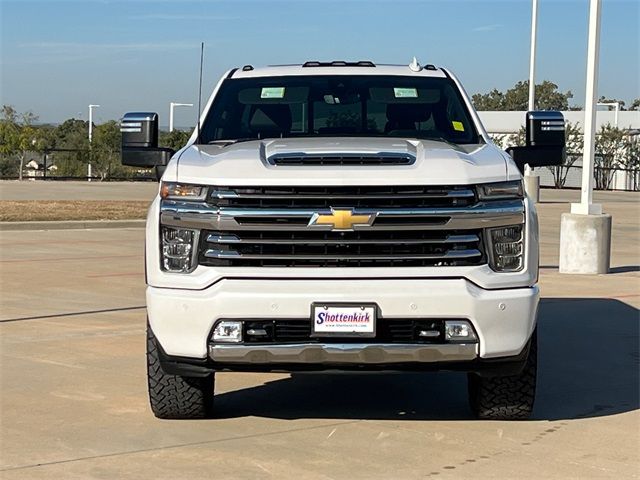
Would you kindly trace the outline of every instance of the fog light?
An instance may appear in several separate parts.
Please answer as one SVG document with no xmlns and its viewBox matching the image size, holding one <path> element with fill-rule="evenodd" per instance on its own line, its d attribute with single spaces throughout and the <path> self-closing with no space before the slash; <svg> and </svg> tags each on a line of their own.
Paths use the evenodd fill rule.
<svg viewBox="0 0 640 480">
<path fill-rule="evenodd" d="M 447 341 L 463 341 L 467 342 L 470 341 L 475 342 L 477 338 L 470 323 L 467 321 L 463 321 L 458 320 L 454 321 L 445 321 L 445 337 Z"/>
<path fill-rule="evenodd" d="M 214 342 L 233 342 L 237 343 L 242 341 L 242 322 L 238 321 L 220 321 L 216 326 L 213 332 L 212 338 Z"/>
</svg>

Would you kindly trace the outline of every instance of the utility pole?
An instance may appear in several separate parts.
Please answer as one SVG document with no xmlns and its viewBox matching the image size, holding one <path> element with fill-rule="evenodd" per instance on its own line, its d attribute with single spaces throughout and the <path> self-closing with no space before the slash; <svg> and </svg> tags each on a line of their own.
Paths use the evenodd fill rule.
<svg viewBox="0 0 640 480">
<path fill-rule="evenodd" d="M 169 132 L 172 132 L 174 129 L 174 108 L 177 107 L 183 106 L 187 107 L 191 107 L 194 105 L 192 104 L 182 103 L 170 102 L 169 126 Z"/>
<path fill-rule="evenodd" d="M 559 272 L 566 273 L 597 274 L 608 273 L 610 264 L 611 231 L 612 215 L 602 213 L 602 205 L 593 203 L 596 119 L 601 15 L 601 0 L 590 0 L 589 32 L 588 43 L 583 156 L 581 202 L 571 204 L 571 213 L 562 214 L 561 224 Z"/>
<path fill-rule="evenodd" d="M 538 0 L 532 0 L 531 34 L 530 55 L 529 80 L 528 111 L 535 111 L 535 72 L 536 54 L 537 22 Z M 525 184 L 525 189 L 530 199 L 535 203 L 539 202 L 540 184 L 540 178 L 533 173 L 533 169 L 526 163 L 524 176 Z"/>
<path fill-rule="evenodd" d="M 89 131 L 88 135 L 90 151 L 91 153 L 91 148 L 93 129 L 93 108 L 100 108 L 100 105 L 90 104 L 89 107 Z M 87 175 L 89 183 L 91 180 L 92 171 L 91 160 L 91 156 L 89 159 Z"/>
</svg>

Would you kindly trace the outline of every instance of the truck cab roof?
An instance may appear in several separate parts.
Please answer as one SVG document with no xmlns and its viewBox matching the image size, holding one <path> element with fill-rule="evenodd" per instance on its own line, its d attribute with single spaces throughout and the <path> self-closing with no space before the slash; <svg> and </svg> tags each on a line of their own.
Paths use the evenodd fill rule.
<svg viewBox="0 0 640 480">
<path fill-rule="evenodd" d="M 302 64 L 276 65 L 255 68 L 249 64 L 232 71 L 228 78 L 249 78 L 278 76 L 341 75 L 351 76 L 358 75 L 387 75 L 445 78 L 447 75 L 443 69 L 430 65 L 420 66 L 416 64 L 397 65 L 385 64 L 375 64 L 370 61 L 347 62 L 343 61 L 322 62 L 316 61 L 309 61 Z"/>
</svg>

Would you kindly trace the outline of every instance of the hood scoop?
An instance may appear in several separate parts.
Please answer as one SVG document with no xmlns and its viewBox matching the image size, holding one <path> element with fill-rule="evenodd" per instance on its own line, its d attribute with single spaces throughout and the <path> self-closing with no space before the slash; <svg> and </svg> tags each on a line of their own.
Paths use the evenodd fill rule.
<svg viewBox="0 0 640 480">
<path fill-rule="evenodd" d="M 328 153 L 324 154 L 314 153 L 291 152 L 274 154 L 266 158 L 269 164 L 279 166 L 322 166 L 326 165 L 337 166 L 341 165 L 348 166 L 363 166 L 411 165 L 415 163 L 416 159 L 415 155 L 409 153 L 389 152 L 367 153 Z"/>
<path fill-rule="evenodd" d="M 404 139 L 374 138 L 306 138 L 300 137 L 274 140 L 261 142 L 261 156 L 265 164 L 275 166 L 391 166 L 402 166 L 413 165 L 418 160 L 418 153 L 416 145 Z"/>
</svg>

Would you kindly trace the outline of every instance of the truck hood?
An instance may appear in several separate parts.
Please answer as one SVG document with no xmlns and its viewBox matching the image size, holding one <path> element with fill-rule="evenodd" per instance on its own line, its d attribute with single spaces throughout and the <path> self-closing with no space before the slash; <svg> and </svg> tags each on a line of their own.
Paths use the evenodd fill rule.
<svg viewBox="0 0 640 480">
<path fill-rule="evenodd" d="M 296 138 L 257 140 L 227 145 L 192 145 L 186 147 L 176 154 L 168 166 L 164 176 L 164 180 L 198 184 L 233 185 L 403 185 L 447 185 L 480 183 L 507 180 L 514 175 L 508 164 L 506 155 L 493 144 L 455 145 L 440 141 L 379 138 Z M 396 154 L 412 154 L 417 160 L 409 165 L 273 165 L 267 160 L 275 154 L 374 154 L 382 152 Z"/>
</svg>

